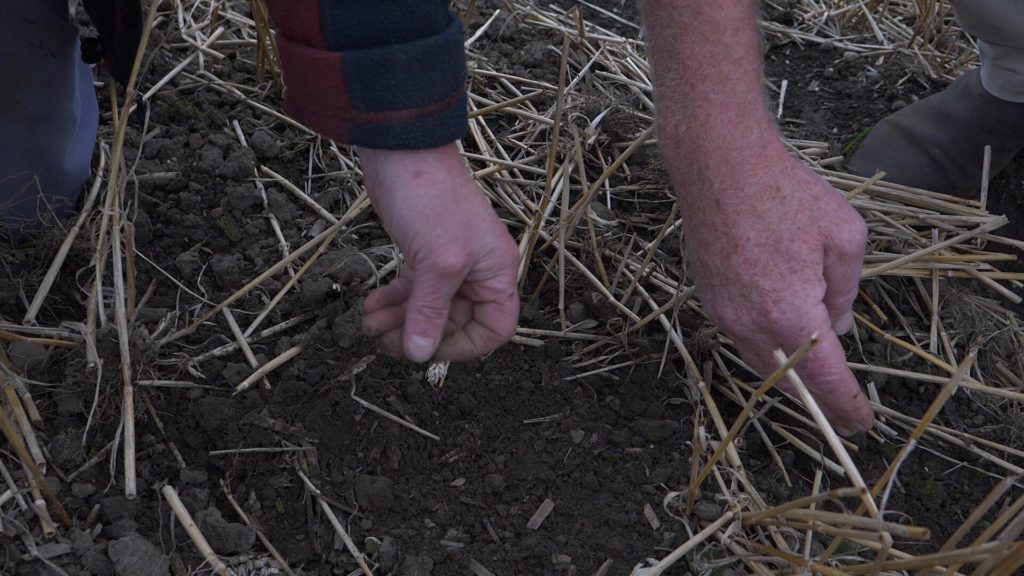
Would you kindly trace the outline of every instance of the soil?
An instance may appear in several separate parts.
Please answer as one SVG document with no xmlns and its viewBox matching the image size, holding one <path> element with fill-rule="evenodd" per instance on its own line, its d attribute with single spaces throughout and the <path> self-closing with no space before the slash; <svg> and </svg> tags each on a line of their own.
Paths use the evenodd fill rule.
<svg viewBox="0 0 1024 576">
<path fill-rule="evenodd" d="M 162 349 L 148 343 L 136 347 L 139 380 L 192 381 L 202 388 L 137 387 L 139 499 L 128 502 L 108 458 L 68 479 L 116 436 L 121 403 L 116 334 L 109 324 L 99 338 L 103 371 L 86 369 L 82 352 L 20 350 L 28 378 L 61 386 L 33 386 L 54 471 L 50 477 L 70 515 L 82 524 L 98 506 L 97 533 L 70 534 L 75 549 L 52 560 L 68 574 L 183 574 L 206 568 L 180 526 L 173 527 L 159 488 L 174 485 L 218 552 L 253 574 L 273 573 L 251 530 L 242 526 L 220 486 L 225 486 L 292 566 L 308 574 L 351 574 L 357 567 L 297 475 L 300 469 L 328 496 L 356 544 L 374 553 L 384 575 L 467 575 L 472 559 L 497 575 L 592 574 L 608 559 L 615 561 L 609 574 L 624 574 L 647 557 L 659 558 L 688 538 L 686 528 L 662 507 L 667 494 L 688 486 L 694 409 L 674 359 L 661 369 L 662 337 L 640 333 L 629 367 L 581 377 L 579 346 L 549 338 L 541 347 L 508 345 L 482 360 L 450 366 L 444 386 L 427 385 L 423 367 L 385 357 L 358 330 L 363 284 L 373 272 L 357 252 L 388 247 L 388 239 L 369 214 L 363 214 L 262 325 L 266 327 L 310 311 L 310 320 L 252 346 L 260 363 L 300 344 L 305 352 L 250 391 L 232 396 L 231 389 L 252 371 L 240 352 L 190 365 L 190 360 L 234 339 L 223 321 L 214 319 L 195 333 Z M 150 261 L 137 260 L 139 295 L 154 286 L 134 325 L 140 344 L 178 329 L 278 260 L 281 255 L 252 182 L 254 165 L 266 165 L 296 183 L 305 181 L 309 149 L 291 146 L 301 135 L 295 128 L 196 82 L 180 79 L 149 102 L 147 126 L 138 112 L 128 137 L 128 158 L 134 158 L 144 133 L 148 135 L 135 173 L 152 176 L 134 182 L 135 246 Z M 837 154 L 866 128 L 895 109 L 942 88 L 904 62 L 851 60 L 833 48 L 779 44 L 766 52 L 768 80 L 790 80 L 782 128 L 789 136 L 826 141 Z M 994 483 L 997 470 L 963 452 L 938 456 L 919 449 L 903 469 L 903 491 L 894 491 L 889 507 L 934 530 L 932 541 L 901 546 L 912 553 L 937 549 Z M 757 433 L 748 432 L 742 440 L 744 464 L 764 494 L 779 502 L 806 495 L 817 464 L 784 446 L 779 450 L 795 486 L 786 487 Z M 939 419 L 953 428 L 989 428 L 991 438 L 1019 446 L 1024 430 L 1001 409 L 960 394 Z M 45 326 L 85 317 L 84 298 L 72 272 L 87 266 L 91 253 L 83 243 L 75 248 L 39 322 Z M 59 238 L 7 256 L 0 294 L 33 294 Z M 268 184 L 268 202 L 291 246 L 300 246 L 321 223 L 283 190 Z M 1024 162 L 1019 161 L 993 184 L 993 205 L 1011 217 L 1015 237 L 1024 239 Z M 919 417 L 931 402 L 931 392 L 909 381 L 875 378 L 880 394 Z M 348 208 L 345 175 L 311 180 L 309 194 L 336 215 Z M 897 447 L 864 441 L 856 458 L 869 483 L 881 474 Z M 20 540 L 10 539 L 0 551 L 0 574 L 51 574 L 37 561 L 23 561 Z M 556 329 L 552 290 L 525 304 L 521 326 Z M 286 280 L 276 277 L 234 306 L 244 327 Z M 243 58 L 209 63 L 220 77 L 250 84 L 255 71 Z M 382 418 L 353 399 L 353 393 L 441 438 L 433 440 Z M 663 172 L 651 156 L 632 184 L 666 187 Z M 702 521 L 717 519 L 722 505 L 707 493 L 695 512 Z M 600 319 L 605 312 L 584 297 L 570 311 L 583 319 Z M 986 293 L 967 287 L 950 297 L 967 311 Z M 493 48 L 495 58 L 550 38 L 540 35 Z M 21 298 L 3 298 L 0 315 L 9 319 L 24 315 Z M 633 3 L 607 0 L 597 3 L 636 21 Z M 555 506 L 537 530 L 526 524 L 547 499 Z M 159 53 L 149 74 L 156 79 L 177 62 Z M 253 150 L 241 147 L 229 126 L 236 119 Z M 870 359 L 886 353 L 879 343 L 866 342 L 862 353 Z M 693 339 L 705 325 L 686 317 L 680 319 Z M 270 453 L 210 453 L 257 447 L 280 448 Z M 683 575 L 700 564 L 683 562 L 665 573 Z M 744 572 L 742 563 L 716 568 L 718 574 Z M 614 20 L 594 14 L 605 27 L 622 26 Z M 614 208 L 625 217 L 633 208 L 625 202 Z M 94 397 L 97 407 L 83 445 Z M 736 411 L 722 401 L 727 421 Z M 557 67 L 536 72 L 550 79 Z M 175 41 L 158 33 L 155 44 Z M 851 359 L 862 354 L 850 341 Z M 659 520 L 653 527 L 645 507 Z"/>
</svg>

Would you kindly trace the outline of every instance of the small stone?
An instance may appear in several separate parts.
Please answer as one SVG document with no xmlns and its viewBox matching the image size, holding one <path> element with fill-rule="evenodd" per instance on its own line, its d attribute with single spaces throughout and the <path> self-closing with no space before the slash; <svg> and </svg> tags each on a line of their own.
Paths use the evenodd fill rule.
<svg viewBox="0 0 1024 576">
<path fill-rule="evenodd" d="M 183 483 L 192 484 L 202 484 L 208 481 L 208 474 L 204 469 L 196 467 L 186 467 L 180 471 L 179 478 Z"/>
<path fill-rule="evenodd" d="M 711 522 L 719 519 L 722 514 L 720 507 L 716 504 L 712 502 L 702 500 L 696 503 L 694 507 L 694 515 L 698 517 L 699 519 L 707 522 Z"/>
<path fill-rule="evenodd" d="M 158 549 L 143 537 L 136 534 L 132 534 L 110 542 L 108 548 L 108 555 L 113 564 L 113 571 L 116 576 L 169 576 L 170 572 L 168 558 Z"/>
<path fill-rule="evenodd" d="M 215 552 L 224 555 L 232 555 L 248 551 L 255 541 L 255 532 L 253 528 L 239 523 L 226 522 L 217 508 L 209 508 L 196 514 L 196 523 Z"/>
<path fill-rule="evenodd" d="M 406 557 L 399 572 L 399 576 L 431 576 L 433 570 L 434 564 L 433 560 L 429 556 L 423 555 L 412 555 Z"/>
<path fill-rule="evenodd" d="M 578 445 L 584 440 L 586 436 L 586 432 L 581 429 L 575 429 L 570 432 L 570 436 L 573 443 Z"/>
<path fill-rule="evenodd" d="M 904 108 L 909 105 L 907 102 L 901 99 L 897 99 L 892 102 L 890 106 L 890 110 L 895 112 Z M 882 378 L 876 378 L 876 385 L 879 387 L 883 387 L 885 384 L 885 380 Z"/>
<path fill-rule="evenodd" d="M 360 475 L 355 482 L 355 498 L 360 507 L 371 513 L 381 513 L 390 510 L 394 502 L 394 498 L 391 480 L 386 477 L 378 476 Z"/>
<path fill-rule="evenodd" d="M 552 554 L 551 560 L 553 565 L 556 567 L 563 568 L 569 566 L 572 562 L 572 557 L 568 555 L 556 553 L 557 554 Z"/>
<path fill-rule="evenodd" d="M 74 482 L 71 487 L 71 492 L 74 497 L 84 499 L 96 493 L 97 490 L 94 484 L 86 482 Z"/>
<path fill-rule="evenodd" d="M 484 478 L 484 487 L 486 492 L 498 494 L 503 493 L 506 489 L 507 485 L 504 477 L 499 474 L 487 474 Z"/>
<path fill-rule="evenodd" d="M 859 59 L 859 54 L 856 52 L 847 50 L 849 51 L 844 51 L 843 56 L 844 61 L 853 61 Z"/>
</svg>

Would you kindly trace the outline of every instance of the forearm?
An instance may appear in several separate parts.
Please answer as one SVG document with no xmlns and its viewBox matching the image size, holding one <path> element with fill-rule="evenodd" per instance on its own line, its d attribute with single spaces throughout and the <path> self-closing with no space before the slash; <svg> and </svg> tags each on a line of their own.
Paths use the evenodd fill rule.
<svg viewBox="0 0 1024 576">
<path fill-rule="evenodd" d="M 721 179 L 730 177 L 730 170 L 744 170 L 785 153 L 768 112 L 762 85 L 762 61 L 757 22 L 757 2 L 753 0 L 724 0 L 713 2 L 698 0 L 647 0 L 645 7 L 650 56 L 654 71 L 659 140 L 682 201 L 691 190 L 706 194 L 720 187 Z"/>
</svg>

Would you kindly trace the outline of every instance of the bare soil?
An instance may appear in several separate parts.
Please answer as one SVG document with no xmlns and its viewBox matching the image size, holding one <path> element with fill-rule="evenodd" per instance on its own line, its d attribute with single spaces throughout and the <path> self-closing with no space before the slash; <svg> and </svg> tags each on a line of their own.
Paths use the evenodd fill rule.
<svg viewBox="0 0 1024 576">
<path fill-rule="evenodd" d="M 376 548 L 381 575 L 468 575 L 471 558 L 497 575 L 593 574 L 607 559 L 615 561 L 609 574 L 624 574 L 647 557 L 660 558 L 687 538 L 686 530 L 661 507 L 668 492 L 684 489 L 689 477 L 693 413 L 675 359 L 660 367 L 663 339 L 651 331 L 637 334 L 633 365 L 588 376 L 572 365 L 579 345 L 548 338 L 540 348 L 511 344 L 482 360 L 451 366 L 442 388 L 425 384 L 424 367 L 376 355 L 375 344 L 358 331 L 361 299 L 372 270 L 355 253 L 389 243 L 370 215 L 363 215 L 277 307 L 265 327 L 311 311 L 310 320 L 252 346 L 261 362 L 301 343 L 306 352 L 269 377 L 274 386 L 232 396 L 231 388 L 252 371 L 240 352 L 203 362 L 191 373 L 187 361 L 233 339 L 220 318 L 165 349 L 138 347 L 139 379 L 198 382 L 197 388 L 138 387 L 139 500 L 125 501 L 108 457 L 69 480 L 68 476 L 107 446 L 119 425 L 120 381 L 116 336 L 110 326 L 101 335 L 102 372 L 86 371 L 81 351 L 52 351 L 28 364 L 28 378 L 60 385 L 32 387 L 46 424 L 43 433 L 54 464 L 51 479 L 72 518 L 82 523 L 98 505 L 100 533 L 53 560 L 69 575 L 110 574 L 109 543 L 137 533 L 168 555 L 175 574 L 191 573 L 204 564 L 179 526 L 171 530 L 170 514 L 158 491 L 165 482 L 176 486 L 192 513 L 216 507 L 226 522 L 208 520 L 206 527 L 228 525 L 215 547 L 240 563 L 265 557 L 259 543 L 232 525 L 240 522 L 221 489 L 222 481 L 291 565 L 306 574 L 350 574 L 357 568 L 295 473 L 299 467 L 330 497 L 358 546 Z M 336 215 L 346 209 L 345 177 L 305 179 L 308 150 L 288 145 L 299 136 L 295 128 L 196 82 L 180 78 L 135 116 L 126 157 L 134 160 L 143 133 L 149 134 L 135 172 L 155 176 L 134 183 L 136 249 L 153 263 L 138 258 L 138 293 L 155 286 L 136 323 L 140 343 L 170 320 L 179 328 L 277 261 L 281 254 L 252 183 L 254 165 L 264 164 L 294 182 L 309 182 L 309 194 Z M 790 136 L 829 142 L 836 154 L 889 111 L 942 88 L 901 61 L 850 60 L 836 49 L 783 44 L 769 47 L 766 58 L 769 81 L 790 80 L 782 128 Z M 904 545 L 909 552 L 936 550 L 995 482 L 992 468 L 965 453 L 947 452 L 945 458 L 919 450 L 903 469 L 903 491 L 895 491 L 889 506 L 934 531 L 931 542 Z M 756 432 L 744 435 L 743 461 L 763 492 L 778 502 L 805 495 L 817 464 L 783 446 L 779 450 L 795 486 L 786 487 Z M 0 316 L 17 319 L 25 313 L 20 294 L 33 294 L 59 238 L 5 256 Z M 991 429 L 995 438 L 1020 447 L 1023 428 L 994 407 L 959 394 L 939 419 L 954 428 Z M 530 56 L 530 49 L 555 43 L 541 33 L 525 39 L 510 33 L 490 38 L 491 57 L 543 78 L 557 77 L 557 62 Z M 84 298 L 73 273 L 91 258 L 84 245 L 74 251 L 39 323 L 49 325 L 84 317 Z M 292 247 L 304 243 L 318 219 L 281 189 L 268 184 L 270 207 Z M 1024 162 L 1018 161 L 992 188 L 995 208 L 1012 216 L 1015 236 L 1024 239 Z M 920 417 L 931 401 L 931 391 L 893 377 L 875 380 L 880 392 Z M 521 326 L 556 330 L 555 294 L 550 287 L 525 303 Z M 20 540 L 9 539 L 0 551 L 0 574 L 54 574 L 36 561 L 23 561 Z M 897 448 L 863 441 L 856 458 L 869 483 L 881 474 Z M 636 159 L 628 184 L 664 188 L 668 185 L 655 153 Z M 273 278 L 236 305 L 243 327 L 282 284 Z M 356 395 L 441 437 L 432 440 L 371 413 L 351 397 L 354 383 Z M 251 84 L 255 70 L 242 58 L 208 62 L 221 77 Z M 578 320 L 608 321 L 609 312 L 582 291 L 570 309 Z M 949 301 L 968 308 L 985 291 L 965 284 Z M 710 495 L 696 507 L 701 521 L 718 517 L 721 505 Z M 547 498 L 555 508 L 537 530 L 526 523 Z M 159 51 L 148 74 L 157 79 L 175 63 Z M 601 4 L 636 21 L 632 4 L 607 0 Z M 216 454 L 210 452 L 259 447 L 285 448 L 288 452 Z M 687 336 L 696 341 L 705 323 L 681 316 Z M 236 119 L 255 152 L 242 148 L 229 126 Z M 470 27 L 481 24 L 493 3 L 483 2 Z M 615 213 L 628 221 L 636 207 L 622 201 Z M 697 569 L 684 561 L 665 574 L 681 575 Z M 742 563 L 716 568 L 718 574 L 743 573 Z M 877 342 L 865 341 L 863 355 L 884 353 Z M 655 529 L 643 512 L 647 505 L 661 522 Z M 584 10 L 586 15 L 611 27 L 616 21 Z M 81 444 L 96 394 L 94 422 Z M 524 294 L 534 294 L 539 279 L 531 277 Z M 850 340 L 851 359 L 863 354 Z"/>
</svg>

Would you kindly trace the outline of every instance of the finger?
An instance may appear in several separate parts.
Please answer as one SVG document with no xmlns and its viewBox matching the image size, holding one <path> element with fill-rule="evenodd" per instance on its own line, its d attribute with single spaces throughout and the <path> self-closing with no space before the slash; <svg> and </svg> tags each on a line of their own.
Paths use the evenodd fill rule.
<svg viewBox="0 0 1024 576">
<path fill-rule="evenodd" d="M 465 276 L 465 269 L 460 273 L 447 273 L 437 270 L 429 270 L 422 274 L 417 274 L 411 288 L 406 309 L 403 343 L 403 347 L 406 357 L 415 362 L 425 362 L 434 355 L 442 339 L 453 299 Z"/>
<path fill-rule="evenodd" d="M 389 356 L 398 358 L 403 356 L 403 349 L 402 344 L 404 331 L 401 327 L 387 332 L 381 335 L 378 340 L 377 346 L 380 351 Z"/>
<path fill-rule="evenodd" d="M 826 249 L 823 267 L 823 275 L 826 282 L 826 290 L 823 301 L 828 311 L 832 326 L 837 334 L 844 334 L 853 327 L 852 305 L 858 294 L 858 289 L 864 254 L 864 238 L 865 234 L 859 225 L 855 230 L 837 239 Z"/>
<path fill-rule="evenodd" d="M 395 305 L 376 309 L 371 312 L 365 314 L 362 320 L 362 329 L 365 334 L 372 337 L 380 336 L 392 330 L 399 329 L 404 325 L 406 314 L 406 309 L 404 305 Z"/>
<path fill-rule="evenodd" d="M 856 378 L 847 366 L 845 353 L 835 331 L 826 330 L 819 334 L 819 342 L 796 367 L 796 371 L 824 412 L 830 416 L 830 422 L 845 433 L 867 432 L 874 424 L 873 411 Z"/>
<path fill-rule="evenodd" d="M 499 300 L 474 304 L 472 311 L 472 319 L 464 324 L 461 329 L 446 337 L 437 350 L 436 357 L 443 360 L 460 361 L 476 358 L 494 350 L 510 340 L 518 324 L 519 300 L 517 296 L 504 296 Z"/>
<path fill-rule="evenodd" d="M 410 292 L 412 283 L 409 277 L 402 276 L 382 287 L 376 289 L 367 296 L 363 303 L 364 315 L 370 315 L 376 310 L 387 307 L 398 305 L 404 302 L 408 299 Z"/>
</svg>

